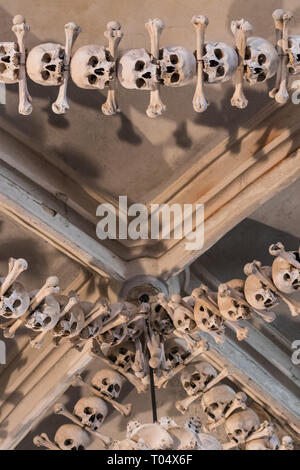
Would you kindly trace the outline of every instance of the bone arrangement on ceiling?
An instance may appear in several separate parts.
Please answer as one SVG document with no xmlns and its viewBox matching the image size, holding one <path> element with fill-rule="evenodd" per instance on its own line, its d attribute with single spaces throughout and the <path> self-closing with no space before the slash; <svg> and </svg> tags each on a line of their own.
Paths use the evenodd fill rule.
<svg viewBox="0 0 300 470">
<path fill-rule="evenodd" d="M 271 266 L 264 266 L 257 260 L 244 266 L 245 280 L 235 279 L 219 285 L 218 292 L 213 292 L 203 285 L 193 290 L 190 296 L 183 297 L 176 293 L 169 297 L 161 291 L 151 295 L 142 294 L 134 302 L 122 299 L 112 305 L 107 298 L 101 297 L 87 313 L 76 292 L 71 292 L 67 295 L 59 295 L 59 279 L 55 276 L 49 277 L 39 290 L 28 292 L 18 278 L 28 267 L 26 260 L 10 258 L 7 276 L 0 279 L 0 327 L 5 338 L 13 338 L 20 327 L 24 326 L 32 332 L 30 342 L 33 348 L 40 348 L 46 338 L 57 346 L 67 343 L 78 349 L 85 347 L 92 356 L 102 360 L 108 368 L 102 369 L 93 376 L 90 383 L 77 374 L 72 385 L 82 385 L 89 390 L 90 396 L 81 398 L 70 413 L 60 402 L 55 405 L 55 412 L 67 417 L 72 423 L 59 427 L 53 442 L 44 433 L 33 440 L 37 445 L 56 450 L 79 449 L 87 447 L 90 439 L 89 434 L 98 438 L 108 447 L 135 449 L 230 449 L 236 447 L 243 449 L 292 449 L 292 439 L 286 435 L 280 444 L 271 422 L 261 422 L 254 410 L 247 406 L 247 395 L 219 382 L 234 376 L 230 366 L 219 372 L 203 357 L 209 346 L 203 333 L 210 335 L 213 343 L 223 343 L 225 339 L 225 327 L 233 329 L 240 342 L 248 336 L 246 322 L 256 315 L 266 322 L 271 322 L 276 318 L 272 309 L 281 301 L 286 302 L 293 317 L 300 315 L 300 305 L 290 295 L 300 290 L 300 251 L 286 251 L 281 242 L 269 246 L 269 253 L 275 258 Z M 141 394 L 150 388 L 165 388 L 170 380 L 179 373 L 187 397 L 174 405 L 182 414 L 186 414 L 191 404 L 198 399 L 207 419 L 202 432 L 198 417 L 187 419 L 184 429 L 167 417 L 145 425 L 131 420 L 128 425 L 126 439 L 116 442 L 98 432 L 108 413 L 107 403 L 124 417 L 130 417 L 132 404 L 120 404 L 118 400 L 123 382 L 127 379 Z M 223 424 L 229 441 L 222 446 L 211 433 Z"/>
<path fill-rule="evenodd" d="M 279 103 L 284 104 L 289 101 L 288 84 L 289 74 L 300 74 L 300 35 L 289 35 L 288 26 L 293 16 L 291 12 L 278 9 L 273 12 L 276 34 L 275 46 L 263 38 L 250 36 L 253 27 L 245 20 L 232 21 L 231 28 L 235 42 L 234 46 L 219 42 L 205 42 L 205 33 L 209 22 L 206 16 L 193 16 L 192 21 L 196 34 L 196 51 L 192 52 L 181 46 L 160 47 L 160 38 L 166 24 L 160 19 L 149 20 L 145 25 L 150 37 L 150 50 L 142 48 L 128 50 L 118 55 L 118 47 L 123 35 L 120 24 L 116 21 L 109 22 L 104 35 L 108 42 L 108 46 L 90 45 L 81 47 L 72 55 L 73 46 L 81 30 L 77 25 L 71 22 L 65 25 L 65 44 L 47 43 L 36 46 L 27 54 L 25 44 L 25 37 L 30 28 L 21 15 L 14 16 L 12 31 L 16 34 L 17 42 L 0 42 L 0 82 L 7 84 L 19 83 L 19 114 L 28 115 L 32 112 L 31 98 L 27 86 L 27 75 L 40 86 L 59 86 L 58 96 L 52 107 L 53 113 L 64 114 L 69 109 L 67 89 L 70 76 L 78 87 L 91 90 L 107 89 L 107 100 L 102 106 L 102 112 L 106 115 L 114 115 L 120 111 L 116 98 L 116 86 L 118 80 L 123 88 L 150 91 L 150 100 L 146 115 L 152 118 L 162 115 L 167 110 L 160 96 L 160 86 L 179 87 L 188 85 L 196 78 L 196 89 L 193 100 L 193 107 L 196 112 L 202 112 L 207 109 L 208 103 L 205 97 L 204 84 L 222 83 L 234 79 L 235 90 L 231 100 L 232 106 L 243 109 L 249 104 L 243 90 L 245 81 L 251 85 L 262 83 L 276 75 L 275 88 L 268 94 Z"/>
</svg>

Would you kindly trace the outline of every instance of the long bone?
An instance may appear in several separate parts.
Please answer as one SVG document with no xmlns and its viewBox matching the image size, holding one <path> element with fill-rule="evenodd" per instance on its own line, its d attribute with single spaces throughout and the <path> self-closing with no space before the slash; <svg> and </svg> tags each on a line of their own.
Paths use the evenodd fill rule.
<svg viewBox="0 0 300 470">
<path fill-rule="evenodd" d="M 272 423 L 265 421 L 264 421 L 258 430 L 253 432 L 251 435 L 246 438 L 242 444 L 244 445 L 254 440 L 259 439 L 270 437 L 274 434 L 274 427 Z M 230 450 L 240 445 L 240 444 L 234 441 L 226 442 L 223 446 L 223 450 Z"/>
<path fill-rule="evenodd" d="M 26 24 L 26 20 L 20 15 L 16 15 L 13 19 L 13 23 L 12 30 L 16 35 L 19 48 L 20 55 L 19 78 L 19 113 L 23 115 L 30 115 L 33 109 L 31 103 L 32 99 L 27 88 L 26 69 L 25 62 L 26 64 L 26 55 L 25 40 L 24 42 L 25 35 L 30 29 L 29 25 Z"/>
<path fill-rule="evenodd" d="M 207 351 L 208 347 L 207 343 L 205 341 L 201 340 L 202 341 L 199 341 L 198 345 L 184 361 L 180 364 L 174 368 L 168 371 L 164 372 L 162 376 L 158 379 L 156 379 L 155 384 L 158 388 L 165 388 L 170 380 L 183 370 L 187 365 L 195 359 L 201 354 Z"/>
<path fill-rule="evenodd" d="M 272 256 L 277 257 L 281 256 L 280 257 L 284 259 L 295 268 L 300 269 L 300 262 L 290 253 L 286 251 L 284 245 L 280 242 L 275 243 L 277 244 L 272 244 L 269 248 L 269 252 Z"/>
<path fill-rule="evenodd" d="M 162 354 L 161 343 L 159 335 L 153 331 L 149 322 L 148 321 L 146 333 L 146 340 L 147 348 L 149 352 L 150 355 L 149 364 L 153 369 L 158 369 L 163 359 Z"/>
<path fill-rule="evenodd" d="M 132 405 L 130 404 L 123 405 L 121 404 L 97 390 L 89 384 L 83 380 L 81 376 L 78 373 L 75 378 L 75 384 L 77 380 L 80 384 L 87 386 L 90 391 L 97 396 L 108 402 L 110 404 L 122 415 L 128 417 L 131 413 Z"/>
<path fill-rule="evenodd" d="M 269 92 L 269 96 L 274 99 L 279 90 L 281 81 L 282 62 L 284 54 L 283 47 L 283 22 L 284 10 L 278 9 L 273 12 L 272 16 L 274 21 L 276 34 L 276 48 L 278 56 L 282 59 L 278 61 L 278 65 L 275 84 L 274 88 Z"/>
<path fill-rule="evenodd" d="M 109 366 L 118 372 L 132 384 L 136 389 L 138 393 L 142 393 L 146 391 L 147 387 L 147 384 L 138 379 L 135 375 L 127 371 L 125 372 L 121 367 L 116 365 L 109 360 L 102 352 L 103 351 L 99 350 L 99 346 L 94 343 L 92 350 L 91 349 L 90 354 L 91 356 L 99 359 L 99 358 Z"/>
<path fill-rule="evenodd" d="M 99 439 L 104 443 L 106 447 L 109 447 L 112 443 L 112 438 L 103 435 L 97 431 L 93 431 L 89 426 L 83 425 L 79 419 L 66 409 L 66 407 L 61 403 L 56 403 L 54 407 L 54 412 L 65 417 L 75 424 L 79 426 L 83 429 Z"/>
<path fill-rule="evenodd" d="M 117 49 L 121 40 L 123 36 L 121 29 L 121 25 L 116 21 L 112 21 L 107 24 L 107 28 L 104 35 L 108 40 L 108 48 L 109 52 L 115 63 L 117 59 Z M 109 116 L 114 115 L 120 112 L 120 110 L 116 100 L 115 92 L 116 80 L 116 71 L 115 69 L 113 79 L 109 83 L 109 88 L 106 102 L 102 106 L 102 113 Z"/>
<path fill-rule="evenodd" d="M 33 297 L 30 302 L 29 308 L 26 313 L 17 320 L 10 326 L 4 329 L 4 337 L 9 338 L 14 338 L 15 334 L 18 329 L 23 323 L 29 315 L 29 314 L 33 312 L 47 296 L 54 294 L 59 292 L 59 285 L 58 287 L 59 279 L 55 276 L 47 278 L 45 283 L 42 287 Z"/>
<path fill-rule="evenodd" d="M 165 26 L 164 22 L 160 19 L 156 18 L 157 19 L 151 19 L 144 25 L 150 36 L 151 46 L 150 50 L 152 56 L 152 60 L 158 67 L 159 49 L 159 43 L 160 37 Z M 161 99 L 160 94 L 160 85 L 158 79 L 154 90 L 150 91 L 150 102 L 146 112 L 149 118 L 155 118 L 161 115 L 165 112 L 166 108 Z"/>
<path fill-rule="evenodd" d="M 205 111 L 209 105 L 206 99 L 204 92 L 204 72 L 203 74 L 204 67 L 203 58 L 204 54 L 204 50 L 205 32 L 209 22 L 208 18 L 205 16 L 193 16 L 191 21 L 196 31 L 197 51 L 196 49 L 197 67 L 197 84 L 195 92 L 193 99 L 193 107 L 195 111 L 199 113 Z"/>
<path fill-rule="evenodd" d="M 255 260 L 251 263 L 246 264 L 244 268 L 245 275 L 249 275 L 253 274 L 274 293 L 282 299 L 288 306 L 292 315 L 292 316 L 296 316 L 300 315 L 300 306 L 293 302 L 289 299 L 277 289 L 272 280 L 264 274 L 261 270 L 261 263 Z"/>
<path fill-rule="evenodd" d="M 284 12 L 282 20 L 282 49 L 281 64 L 280 83 L 278 92 L 275 95 L 275 99 L 278 103 L 283 104 L 287 103 L 289 99 L 289 94 L 287 89 L 288 81 L 288 59 L 289 61 L 288 54 L 288 25 L 293 16 L 292 12 Z"/>
<path fill-rule="evenodd" d="M 222 294 L 222 295 L 226 296 L 226 295 L 236 300 L 237 302 L 242 303 L 259 316 L 261 316 L 265 321 L 269 323 L 273 322 L 276 318 L 276 314 L 275 313 L 270 311 L 270 312 L 267 311 L 263 312 L 259 310 L 256 309 L 250 305 L 238 290 L 235 289 L 231 287 L 227 284 L 223 284 L 224 288 Z"/>
<path fill-rule="evenodd" d="M 147 368 L 146 359 L 144 354 L 142 345 L 140 339 L 138 338 L 135 342 L 135 350 L 136 348 L 135 360 L 133 364 L 132 369 L 134 372 L 137 378 L 142 378 L 146 376 L 147 374 Z"/>
<path fill-rule="evenodd" d="M 244 65 L 246 48 L 246 34 L 253 30 L 251 24 L 243 19 L 237 21 L 232 21 L 231 26 L 231 30 L 234 35 L 238 54 L 239 58 L 239 63 L 238 67 L 236 71 L 235 80 L 236 82 L 235 86 L 235 90 L 231 100 L 231 105 L 241 109 L 243 109 L 248 106 L 248 101 L 245 96 L 243 90 L 244 69 Z"/>
<path fill-rule="evenodd" d="M 2 284 L 0 288 L 0 298 L 4 295 L 9 288 L 16 280 L 22 272 L 23 272 L 28 269 L 28 264 L 26 260 L 21 258 L 19 259 L 10 258 L 9 260 L 8 269 L 8 273 Z"/>
<path fill-rule="evenodd" d="M 62 309 L 60 313 L 59 318 L 60 319 L 67 313 L 79 302 L 79 298 L 77 294 L 76 293 L 72 293 L 66 304 Z M 49 331 L 44 331 L 30 341 L 31 346 L 38 349 L 41 347 L 42 343 L 48 332 Z"/>
<path fill-rule="evenodd" d="M 204 389 L 195 395 L 189 396 L 182 400 L 178 401 L 175 403 L 175 407 L 183 414 L 187 411 L 190 405 L 195 401 L 202 396 L 202 394 L 206 392 L 216 385 L 221 381 L 232 374 L 232 372 L 230 368 L 226 368 L 216 376 L 214 379 L 210 381 Z"/>
<path fill-rule="evenodd" d="M 214 430 L 221 425 L 224 424 L 227 418 L 232 415 L 232 413 L 238 409 L 242 409 L 243 410 L 247 408 L 246 402 L 248 398 L 246 394 L 242 392 L 238 392 L 235 396 L 231 405 L 225 414 L 225 416 L 219 420 L 214 423 L 208 424 L 206 427 L 209 431 L 210 432 Z"/>
<path fill-rule="evenodd" d="M 60 86 L 58 96 L 56 100 L 52 105 L 52 109 L 54 113 L 59 114 L 65 114 L 69 108 L 67 97 L 67 92 L 68 82 L 70 74 L 70 65 L 72 50 L 74 44 L 81 31 L 80 27 L 74 23 L 70 22 L 65 25 L 65 31 L 66 41 L 65 45 L 64 68 L 64 77 L 63 84 Z"/>
<path fill-rule="evenodd" d="M 46 433 L 42 433 L 41 435 L 38 435 L 34 437 L 33 442 L 37 447 L 44 447 L 48 449 L 49 450 L 59 451 L 60 450 L 59 447 L 50 440 Z"/>
</svg>

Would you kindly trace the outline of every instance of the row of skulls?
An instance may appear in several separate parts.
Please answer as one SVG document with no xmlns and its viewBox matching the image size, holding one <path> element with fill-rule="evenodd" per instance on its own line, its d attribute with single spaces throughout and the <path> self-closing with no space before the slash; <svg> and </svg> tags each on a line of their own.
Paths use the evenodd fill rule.
<svg viewBox="0 0 300 470">
<path fill-rule="evenodd" d="M 126 439 L 120 440 L 115 440 L 98 432 L 108 414 L 107 402 L 124 416 L 129 416 L 131 409 L 131 405 L 122 405 L 116 401 L 120 394 L 124 378 L 114 370 L 102 369 L 93 376 L 90 384 L 84 382 L 80 375 L 75 377 L 74 385 L 79 381 L 88 387 L 91 395 L 87 397 L 80 398 L 73 408 L 73 412 L 69 412 L 62 403 L 57 403 L 54 408 L 55 413 L 65 417 L 72 423 L 64 424 L 59 427 L 54 437 L 53 443 L 45 433 L 34 437 L 34 443 L 39 447 L 44 447 L 50 450 L 84 450 L 90 443 L 91 437 L 99 439 L 108 448 L 115 450 L 230 450 L 234 448 L 241 450 L 293 450 L 293 439 L 289 436 L 283 436 L 281 443 L 275 432 L 274 425 L 268 421 L 261 422 L 256 412 L 247 406 L 248 396 L 242 392 L 237 392 L 231 387 L 225 384 L 215 385 L 225 377 L 222 372 L 218 374 L 215 368 L 208 361 L 200 361 L 189 365 L 182 373 L 181 382 L 187 394 L 187 399 L 177 402 L 176 406 L 182 413 L 186 412 L 189 405 L 197 399 L 201 397 L 201 406 L 207 422 L 204 426 L 198 416 L 190 416 L 185 422 L 184 426 L 179 426 L 172 418 L 164 417 L 153 423 L 142 424 L 138 421 L 132 419 L 127 425 Z M 228 441 L 221 445 L 218 439 L 210 434 L 223 424 Z"/>
<path fill-rule="evenodd" d="M 194 16 L 191 20 L 196 32 L 197 48 L 194 53 L 182 46 L 160 47 L 160 37 L 165 26 L 164 22 L 158 18 L 148 21 L 145 26 L 150 36 L 150 50 L 142 48 L 125 51 L 118 56 L 117 50 L 123 35 L 120 24 L 116 21 L 110 21 L 104 34 L 108 41 L 108 46 L 90 45 L 81 47 L 72 55 L 73 46 L 81 30 L 75 23 L 69 23 L 65 25 L 66 44 L 46 43 L 34 47 L 27 56 L 25 46 L 25 33 L 30 30 L 22 15 L 14 17 L 12 30 L 16 34 L 17 42 L 0 42 L 0 82 L 8 84 L 19 83 L 20 98 L 19 113 L 27 115 L 32 112 L 31 98 L 27 89 L 26 74 L 39 85 L 60 87 L 58 97 L 51 107 L 56 114 L 64 114 L 69 108 L 67 97 L 67 87 L 70 76 L 78 87 L 91 90 L 108 89 L 107 99 L 101 108 L 105 115 L 114 115 L 120 111 L 116 98 L 116 83 L 118 79 L 122 86 L 128 89 L 146 90 L 150 92 L 150 101 L 146 114 L 152 118 L 162 115 L 166 108 L 160 97 L 160 86 L 179 87 L 189 84 L 197 77 L 197 83 L 193 103 L 194 111 L 199 112 L 206 111 L 208 104 L 204 92 L 204 84 L 222 83 L 234 78 L 236 88 L 230 104 L 239 108 L 245 108 L 248 103 L 243 91 L 243 81 L 253 85 L 263 82 L 276 75 L 275 87 L 270 93 L 270 97 L 282 104 L 287 102 L 289 98 L 287 87 L 289 74 L 298 74 L 300 70 L 300 36 L 288 34 L 288 26 L 293 14 L 283 10 L 276 10 L 273 14 L 276 31 L 276 42 L 275 46 L 263 38 L 253 36 L 247 37 L 252 30 L 252 26 L 245 20 L 232 21 L 231 29 L 235 39 L 235 47 L 221 42 L 205 41 L 205 33 L 208 23 L 208 18 L 204 16 Z"/>
</svg>

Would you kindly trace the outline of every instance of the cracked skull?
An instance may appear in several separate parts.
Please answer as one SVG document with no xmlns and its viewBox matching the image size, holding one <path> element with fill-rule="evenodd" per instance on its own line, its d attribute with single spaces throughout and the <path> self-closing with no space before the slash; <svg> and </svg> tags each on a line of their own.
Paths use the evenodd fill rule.
<svg viewBox="0 0 300 470">
<path fill-rule="evenodd" d="M 274 261 L 272 267 L 272 275 L 273 281 L 275 285 L 281 292 L 289 294 L 296 292 L 300 289 L 300 269 L 293 266 L 286 260 L 279 255 Z M 289 252 L 290 255 L 294 257 L 296 261 L 300 262 L 299 252 Z"/>
<path fill-rule="evenodd" d="M 83 425 L 88 427 L 92 429 L 93 431 L 97 431 L 102 425 L 106 417 L 108 412 L 108 408 L 104 400 L 94 396 L 89 397 L 83 397 L 75 404 L 74 409 L 74 415 L 78 417 Z"/>
<path fill-rule="evenodd" d="M 293 74 L 299 74 L 300 70 L 300 36 L 298 35 L 293 35 L 289 37 L 288 42 L 288 53 L 289 57 L 288 68 L 290 73 Z"/>
<path fill-rule="evenodd" d="M 203 394 L 202 398 L 201 405 L 210 422 L 215 422 L 225 417 L 226 412 L 228 411 L 233 401 L 236 394 L 234 390 L 230 387 L 226 385 L 217 385 Z"/>
<path fill-rule="evenodd" d="M 59 320 L 60 310 L 60 306 L 56 299 L 52 296 L 47 296 L 37 307 L 34 311 L 29 314 L 25 321 L 25 326 L 30 329 L 37 332 L 44 332 L 49 331 L 54 328 Z"/>
<path fill-rule="evenodd" d="M 275 48 L 269 41 L 259 37 L 251 37 L 247 39 L 247 45 L 245 54 L 244 69 L 244 76 L 247 82 L 251 85 L 264 82 L 275 75 L 277 71 L 279 57 Z"/>
<path fill-rule="evenodd" d="M 103 89 L 108 86 L 114 75 L 115 67 L 115 63 L 108 50 L 104 46 L 92 45 L 88 45 L 78 49 L 73 56 L 71 63 L 71 75 L 74 82 L 78 87 L 86 89 Z"/>
<path fill-rule="evenodd" d="M 191 364 L 186 367 L 183 371 L 181 375 L 181 382 L 184 389 L 189 396 L 197 395 L 200 392 L 204 390 L 211 380 L 217 376 L 217 372 L 215 368 L 205 361 L 203 361 L 196 364 Z"/>
<path fill-rule="evenodd" d="M 118 71 L 118 77 L 122 86 L 128 89 L 154 90 L 158 81 L 158 76 L 157 65 L 153 63 L 150 54 L 144 49 L 133 49 L 135 50 L 130 50 L 124 53 L 119 60 Z"/>
<path fill-rule="evenodd" d="M 64 66 L 65 50 L 63 46 L 59 44 L 48 43 L 35 46 L 28 55 L 26 66 L 28 75 L 32 80 L 40 85 L 49 86 L 60 86 L 64 80 Z"/>
<path fill-rule="evenodd" d="M 249 320 L 252 315 L 251 309 L 247 303 L 244 297 L 244 281 L 240 279 L 235 279 L 225 284 L 220 284 L 218 291 L 218 306 L 221 314 L 226 320 L 230 321 Z M 231 289 L 234 290 L 242 297 L 241 300 L 231 296 L 230 291 Z"/>
<path fill-rule="evenodd" d="M 19 78 L 20 55 L 18 45 L 13 42 L 6 42 L 4 43 L 0 43 L 0 82 L 11 84 L 18 82 Z"/>
<path fill-rule="evenodd" d="M 260 428 L 260 421 L 256 413 L 252 409 L 248 408 L 247 409 L 237 412 L 233 414 L 226 420 L 225 427 L 226 432 L 229 439 L 239 444 L 244 444 L 246 439 L 252 434 Z"/>
<path fill-rule="evenodd" d="M 178 87 L 187 85 L 193 80 L 196 75 L 196 60 L 194 55 L 186 48 L 179 46 L 174 46 L 161 49 L 159 54 L 160 74 L 160 82 L 166 86 L 176 86 Z"/>
<path fill-rule="evenodd" d="M 245 296 L 248 303 L 254 308 L 259 310 L 270 309 L 278 304 L 278 296 L 271 291 L 268 287 L 253 274 L 252 274 L 246 278 L 244 290 Z M 263 270 L 270 278 L 271 276 L 271 268 L 264 267 Z"/>
<path fill-rule="evenodd" d="M 9 320 L 18 318 L 24 314 L 29 308 L 30 296 L 25 290 L 24 286 L 19 282 L 15 281 L 7 290 L 4 294 L 0 299 L 0 316 L 1 316 Z M 2 284 L 5 278 L 0 279 L 0 284 Z"/>
<path fill-rule="evenodd" d="M 109 369 L 103 369 L 96 373 L 92 378 L 91 383 L 94 388 L 99 391 L 104 395 L 114 399 L 119 397 L 123 383 L 123 379 L 121 375 L 117 372 L 113 370 Z"/>
<path fill-rule="evenodd" d="M 213 83 L 226 82 L 232 78 L 237 68 L 238 64 L 238 58 L 237 54 L 234 49 L 230 46 L 222 42 L 208 42 L 205 44 L 203 60 L 204 68 L 203 67 L 204 74 L 204 78 L 205 82 L 209 83 Z"/>
<path fill-rule="evenodd" d="M 55 435 L 54 440 L 57 444 L 61 450 L 85 450 L 90 443 L 90 439 L 88 433 L 80 427 L 74 424 L 65 424 L 60 427 L 57 431 Z"/>
</svg>

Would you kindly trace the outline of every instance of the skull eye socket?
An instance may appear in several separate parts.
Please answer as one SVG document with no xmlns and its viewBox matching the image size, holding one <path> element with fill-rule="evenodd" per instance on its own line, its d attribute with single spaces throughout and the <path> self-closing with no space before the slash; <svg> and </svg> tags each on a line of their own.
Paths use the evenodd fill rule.
<svg viewBox="0 0 300 470">
<path fill-rule="evenodd" d="M 261 65 L 265 64 L 267 59 L 265 55 L 266 54 L 260 54 L 258 57 L 258 61 L 259 65 Z"/>
<path fill-rule="evenodd" d="M 75 442 L 71 439 L 67 439 L 64 441 L 64 445 L 68 447 L 74 444 L 72 443 Z"/>
<path fill-rule="evenodd" d="M 145 66 L 145 62 L 144 62 L 140 60 L 138 60 L 135 64 L 135 71 L 141 71 L 143 70 Z"/>
<path fill-rule="evenodd" d="M 263 296 L 260 294 L 256 294 L 255 298 L 257 302 L 258 301 L 259 303 L 259 301 L 263 301 Z"/>
<path fill-rule="evenodd" d="M 150 299 L 148 294 L 143 294 L 139 297 L 139 301 L 142 303 L 148 303 Z M 158 312 L 161 306 L 159 304 L 155 309 L 156 312 Z M 158 306 L 158 311 L 157 309 Z"/>
<path fill-rule="evenodd" d="M 84 409 L 84 413 L 88 415 L 90 415 L 94 412 L 93 411 L 90 407 L 85 407 Z"/>
<path fill-rule="evenodd" d="M 264 72 L 262 72 L 258 75 L 257 80 L 258 82 L 262 82 L 266 80 L 266 76 Z"/>
<path fill-rule="evenodd" d="M 242 430 L 241 429 L 237 429 L 236 431 L 235 429 L 235 433 L 238 437 L 239 436 L 242 434 Z"/>
<path fill-rule="evenodd" d="M 293 47 L 293 43 L 291 39 L 289 39 L 288 42 L 288 48 L 291 49 Z"/>
<path fill-rule="evenodd" d="M 71 450 L 76 450 L 82 451 L 85 450 L 83 446 L 81 444 L 80 446 L 79 444 L 78 449 L 75 448 Z"/>
<path fill-rule="evenodd" d="M 290 279 L 290 275 L 287 273 L 285 273 L 283 277 L 285 281 L 291 280 Z"/>
<path fill-rule="evenodd" d="M 214 50 L 215 55 L 218 60 L 221 60 L 222 59 L 224 55 L 222 50 L 218 48 Z"/>
<path fill-rule="evenodd" d="M 220 77 L 224 76 L 225 74 L 225 70 L 223 66 L 219 66 L 217 69 L 216 75 Z"/>
<path fill-rule="evenodd" d="M 170 62 L 174 65 L 176 65 L 179 61 L 179 59 L 177 55 L 176 54 L 172 54 L 170 57 Z"/>
<path fill-rule="evenodd" d="M 103 419 L 103 415 L 100 413 L 99 412 L 96 416 L 96 418 L 98 421 L 102 421 Z"/>
<path fill-rule="evenodd" d="M 214 314 L 213 313 L 209 308 L 207 311 L 209 317 L 212 317 Z"/>
<path fill-rule="evenodd" d="M 196 373 L 191 376 L 192 380 L 197 381 L 198 381 L 202 378 L 201 377 L 199 373 Z"/>
<path fill-rule="evenodd" d="M 97 81 L 97 76 L 94 74 L 88 76 L 88 80 L 91 85 L 94 85 Z"/>
<path fill-rule="evenodd" d="M 178 73 L 176 72 L 172 74 L 171 79 L 171 83 L 177 83 L 179 81 L 180 77 Z"/>
<path fill-rule="evenodd" d="M 47 70 L 43 70 L 41 74 L 43 80 L 47 81 L 50 77 L 50 72 Z"/>
<path fill-rule="evenodd" d="M 247 46 L 245 52 L 245 60 L 247 60 L 251 59 L 251 50 L 249 46 Z"/>
<path fill-rule="evenodd" d="M 233 311 L 229 310 L 228 313 L 228 314 L 230 317 L 234 317 L 235 313 Z"/>
<path fill-rule="evenodd" d="M 51 321 L 51 317 L 47 317 L 44 321 L 45 325 L 48 325 Z"/>
<path fill-rule="evenodd" d="M 145 80 L 142 78 L 138 78 L 136 81 L 136 85 L 138 89 L 143 88 L 146 84 Z"/>
<path fill-rule="evenodd" d="M 120 391 L 120 386 L 117 384 L 115 384 L 114 387 L 115 392 L 119 393 Z"/>
<path fill-rule="evenodd" d="M 218 409 L 218 403 L 212 403 L 210 407 L 212 411 L 213 410 L 214 411 Z"/>
<path fill-rule="evenodd" d="M 42 58 L 42 62 L 49 63 L 51 62 L 52 58 L 50 54 L 49 53 L 45 53 Z"/>
<path fill-rule="evenodd" d="M 92 67 L 96 67 L 98 63 L 98 58 L 95 56 L 93 56 L 89 59 L 88 64 L 88 65 Z"/>
<path fill-rule="evenodd" d="M 6 69 L 7 68 L 5 64 L 4 63 L 0 63 L 0 73 L 3 73 Z"/>
</svg>

